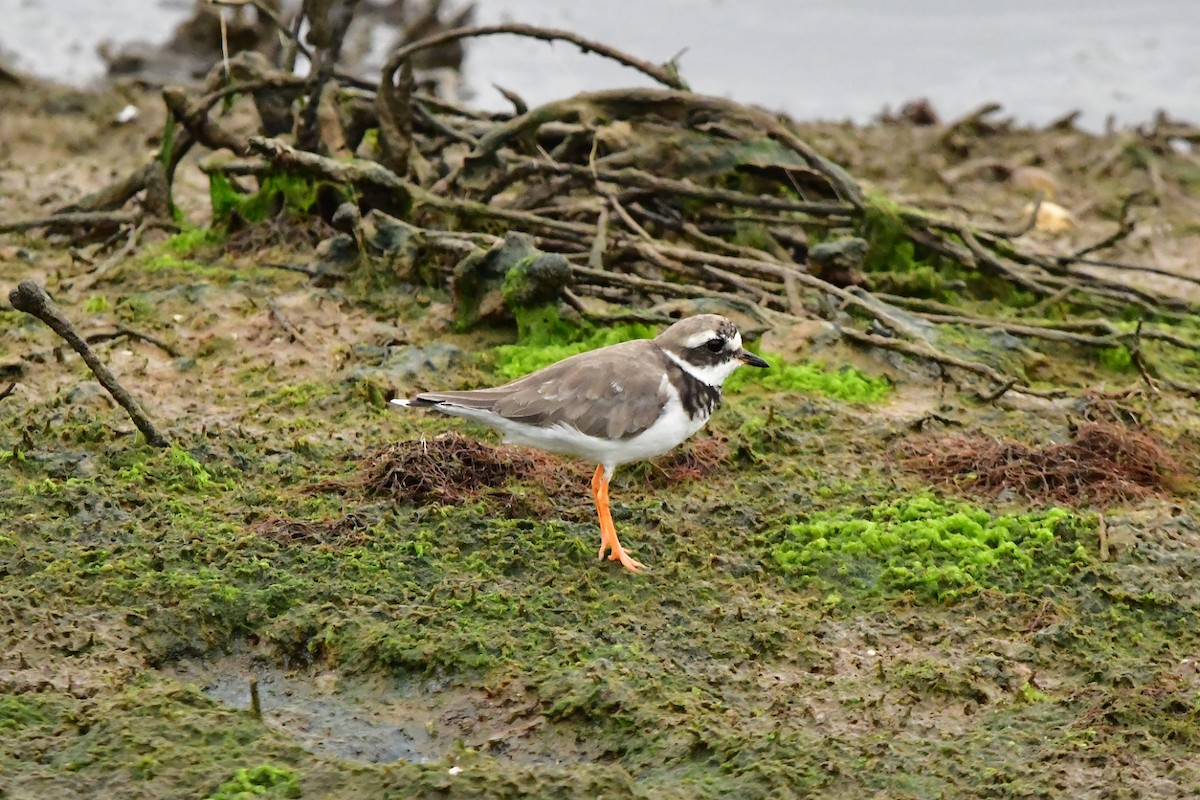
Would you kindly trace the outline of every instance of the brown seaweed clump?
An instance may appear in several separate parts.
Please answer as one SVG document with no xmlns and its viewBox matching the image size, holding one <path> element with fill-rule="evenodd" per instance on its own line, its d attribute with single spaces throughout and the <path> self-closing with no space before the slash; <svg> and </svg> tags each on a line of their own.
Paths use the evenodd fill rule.
<svg viewBox="0 0 1200 800">
<path fill-rule="evenodd" d="M 652 489 L 700 479 L 716 472 L 728 464 L 731 458 L 731 449 L 726 438 L 719 436 L 711 435 L 694 439 L 652 462 L 654 467 L 648 474 L 647 483 Z"/>
<path fill-rule="evenodd" d="M 587 476 L 575 465 L 540 452 L 505 446 L 497 447 L 457 432 L 447 432 L 433 437 L 395 443 L 368 453 L 364 458 L 359 477 L 343 487 L 361 490 L 366 495 L 419 505 L 450 504 L 476 499 L 485 494 L 497 496 L 509 506 L 515 494 L 527 494 L 508 485 L 510 481 L 521 481 L 537 487 L 545 498 L 551 498 L 563 491 L 582 492 Z"/>
<path fill-rule="evenodd" d="M 1074 430 L 1071 441 L 1039 447 L 977 435 L 963 435 L 902 442 L 891 451 L 903 467 L 923 475 L 933 483 L 984 496 L 1014 495 L 1036 502 L 1076 506 L 1089 503 L 1101 506 L 1169 493 L 1181 485 L 1179 460 L 1149 432 L 1110 423 L 1087 423 Z"/>
<path fill-rule="evenodd" d="M 583 518 L 591 515 L 591 505 L 584 501 L 593 466 L 560 458 L 542 451 L 506 446 L 495 446 L 455 431 L 424 438 L 392 444 L 365 453 L 357 476 L 347 481 L 324 482 L 310 488 L 316 491 L 348 492 L 417 506 L 448 505 L 485 498 L 499 501 L 508 513 L 540 518 L 553 514 L 573 516 L 570 509 L 577 505 Z M 729 445 L 722 437 L 702 438 L 654 461 L 645 481 L 652 488 L 694 480 L 717 471 L 729 460 Z M 555 503 L 562 498 L 568 503 Z"/>
<path fill-rule="evenodd" d="M 257 535 L 285 546 L 300 545 L 329 546 L 333 545 L 348 546 L 364 544 L 369 538 L 366 532 L 369 523 L 365 518 L 357 514 L 352 513 L 336 519 L 308 521 L 275 517 L 262 520 L 251 525 L 250 530 Z"/>
</svg>

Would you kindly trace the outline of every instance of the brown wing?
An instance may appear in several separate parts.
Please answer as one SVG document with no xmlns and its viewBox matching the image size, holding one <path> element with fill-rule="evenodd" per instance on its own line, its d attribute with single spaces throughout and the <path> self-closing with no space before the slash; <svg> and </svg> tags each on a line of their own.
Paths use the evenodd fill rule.
<svg viewBox="0 0 1200 800">
<path fill-rule="evenodd" d="M 603 348 L 571 357 L 500 387 L 472 391 L 422 393 L 415 398 L 417 402 L 433 404 L 447 402 L 487 410 L 514 421 L 537 425 L 567 424 L 591 436 L 625 439 L 644 431 L 657 420 L 668 397 L 663 382 L 665 359 L 660 348 L 650 340 L 637 340 Z"/>
</svg>

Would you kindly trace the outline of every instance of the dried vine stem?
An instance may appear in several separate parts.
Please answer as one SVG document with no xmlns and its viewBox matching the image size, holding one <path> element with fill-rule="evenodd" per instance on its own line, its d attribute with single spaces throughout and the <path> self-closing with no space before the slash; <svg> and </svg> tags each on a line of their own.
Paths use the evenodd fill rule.
<svg viewBox="0 0 1200 800">
<path fill-rule="evenodd" d="M 937 350 L 924 343 L 918 343 L 859 331 L 855 329 L 842 328 L 841 332 L 844 337 L 854 342 L 897 352 L 917 359 L 963 370 L 980 376 L 999 386 L 1004 386 L 1006 391 L 1013 390 L 1038 396 L 1055 396 L 1062 393 L 1033 389 L 1001 374 L 991 367 L 982 363 L 960 359 Z"/>
<path fill-rule="evenodd" d="M 585 53 L 593 52 L 639 71 L 666 86 L 682 90 L 688 89 L 672 65 L 658 66 L 632 56 L 616 48 L 579 36 L 573 32 L 514 23 L 496 25 L 463 27 L 440 32 L 403 46 L 395 51 L 384 66 L 376 93 L 377 113 L 380 126 L 380 139 L 386 165 L 400 173 L 404 173 L 411 139 L 411 114 L 408 99 L 411 95 L 412 68 L 409 60 L 417 52 L 461 39 L 498 34 L 511 34 L 550 42 L 565 41 L 576 45 Z"/>
<path fill-rule="evenodd" d="M 745 208 L 755 208 L 791 212 L 816 217 L 838 217 L 848 223 L 856 215 L 856 209 L 851 203 L 841 202 L 800 201 L 783 197 L 751 194 L 734 190 L 707 187 L 686 181 L 656 176 L 635 168 L 626 168 L 613 170 L 566 163 L 561 163 L 516 156 L 512 161 L 530 171 L 556 175 L 567 175 L 611 183 L 652 194 L 663 194 Z M 781 218 L 781 222 L 794 225 L 805 220 Z"/>
<path fill-rule="evenodd" d="M 182 354 L 177 348 L 154 336 L 120 324 L 114 331 L 97 333 L 88 335 L 84 340 L 90 344 L 94 344 L 124 338 L 128 338 L 143 341 L 156 347 L 172 358 L 179 358 Z"/>
<path fill-rule="evenodd" d="M 1003 330 L 1014 335 L 1090 348 L 1123 346 L 1137 351 L 1141 369 L 1161 386 L 1172 386 L 1170 377 L 1157 377 L 1140 345 L 1152 340 L 1177 349 L 1198 347 L 1183 337 L 1146 326 L 1135 336 L 1101 320 L 1034 321 L 975 317 L 961 308 L 862 290 L 864 281 L 826 272 L 810 254 L 808 239 L 859 239 L 874 248 L 894 235 L 964 267 L 986 273 L 1039 298 L 1037 307 L 1049 309 L 1065 301 L 1109 316 L 1135 309 L 1169 318 L 1195 312 L 1186 302 L 1079 268 L 1091 254 L 1117 241 L 1132 228 L 1126 203 L 1117 232 L 1066 257 L 1025 251 L 1015 239 L 1036 223 L 1037 207 L 1013 227 L 964 222 L 864 194 L 855 179 L 800 138 L 785 120 L 734 101 L 690 93 L 672 65 L 655 65 L 570 32 L 517 24 L 453 28 L 395 49 L 375 83 L 351 78 L 333 67 L 346 27 L 325 13 L 312 80 L 271 67 L 260 55 L 240 54 L 210 74 L 200 93 L 168 89 L 163 96 L 174 117 L 161 158 L 72 208 L 72 212 L 110 211 L 144 190 L 146 211 L 154 215 L 169 206 L 169 189 L 178 160 L 195 145 L 231 151 L 237 158 L 201 161 L 204 171 L 260 178 L 284 171 L 352 188 L 358 205 L 395 215 L 424 244 L 460 257 L 494 245 L 505 228 L 534 233 L 538 246 L 567 255 L 576 284 L 562 298 L 583 314 L 610 320 L 615 316 L 583 301 L 590 294 L 620 306 L 627 319 L 651 314 L 632 307 L 675 297 L 722 300 L 771 325 L 821 314 L 839 327 L 848 342 L 885 349 L 975 376 L 991 385 L 987 397 L 1029 388 L 993 367 L 940 352 L 924 329 L 912 322 Z M 412 72 L 415 53 L 462 39 L 501 34 L 568 43 L 641 71 L 666 88 L 596 91 L 530 108 L 510 92 L 516 116 L 494 116 L 416 91 Z M 278 138 L 284 130 L 312 131 L 318 103 L 324 115 L 340 110 L 321 97 L 320 85 L 338 89 L 358 132 L 379 128 L 378 151 L 364 139 L 347 143 L 371 158 L 328 158 L 311 134 L 290 145 Z M 215 104 L 238 94 L 249 94 L 259 106 L 263 135 L 246 137 L 221 123 Z M 951 127 L 951 139 L 970 129 L 996 127 L 985 107 Z M 690 161 L 657 145 L 674 134 L 702 145 Z M 767 162 L 742 161 L 736 147 L 751 150 L 769 139 Z M 355 0 L 323 0 L 312 8 L 353 12 Z M 869 332 L 847 327 L 845 313 L 872 323 Z M 7 229 L 47 227 L 22 220 Z M 133 214 L 114 218 L 128 225 L 144 217 Z M 487 225 L 487 233 L 463 233 L 461 229 Z M 221 0 L 259 7 L 258 0 Z M 740 235 L 755 224 L 754 239 Z"/>
<path fill-rule="evenodd" d="M 234 167 L 241 174 L 266 174 L 271 167 L 300 172 L 347 185 L 372 185 L 393 192 L 397 203 L 454 212 L 465 215 L 496 219 L 574 237 L 590 237 L 595 231 L 594 226 L 557 220 L 526 212 L 508 210 L 473 201 L 444 197 L 403 179 L 381 164 L 365 160 L 343 161 L 329 158 L 295 148 L 279 140 L 252 136 L 248 143 L 253 150 L 264 155 L 270 164 L 241 161 Z M 209 169 L 222 169 L 217 165 L 210 165 Z"/>
<path fill-rule="evenodd" d="M 56 209 L 56 214 L 113 211 L 122 207 L 141 192 L 146 192 L 148 196 L 161 195 L 159 200 L 146 210 L 153 214 L 167 219 L 170 213 L 170 191 L 176 167 L 198 141 L 186 125 L 178 128 L 174 120 L 168 118 L 165 149 L 162 154 L 120 180 L 75 202 Z M 207 115 L 208 111 L 224 98 L 236 93 L 271 86 L 265 82 L 231 86 L 226 85 L 228 78 L 219 64 L 211 70 L 205 82 L 204 94 L 189 103 L 183 116 L 199 126 L 199 114 Z M 253 71 L 255 67 L 254 54 L 241 54 L 230 60 L 230 65 L 245 65 L 247 70 Z"/>
<path fill-rule="evenodd" d="M 397 176 L 380 165 L 369 162 L 344 162 L 297 150 L 279 141 L 256 137 L 249 142 L 253 150 L 266 154 L 272 168 L 303 171 L 334 181 L 352 184 L 370 183 L 399 192 L 407 192 L 416 206 L 501 220 L 534 230 L 543 230 L 589 246 L 591 267 L 574 266 L 574 275 L 584 284 L 619 288 L 663 296 L 720 299 L 734 303 L 764 322 L 780 323 L 806 313 L 794 288 L 799 286 L 839 299 L 845 307 L 854 308 L 896 334 L 897 339 L 841 328 L 843 336 L 856 343 L 878 347 L 983 377 L 994 385 L 1029 393 L 1033 390 L 1003 375 L 990 366 L 946 354 L 911 332 L 911 328 L 888 311 L 887 307 L 762 253 L 750 258 L 746 247 L 737 255 L 721 254 L 660 242 L 635 221 L 613 193 L 605 194 L 617 216 L 625 221 L 633 239 L 612 233 L 604 222 L 604 237 L 600 237 L 599 216 L 596 225 L 569 222 L 530 212 L 508 210 L 463 199 L 442 197 Z M 1091 347 L 1120 346 L 1127 336 L 1105 322 L 1081 323 L 1093 333 L 975 318 L 949 313 L 922 313 L 929 322 L 999 328 L 1015 334 Z M 692 274 L 687 264 L 699 264 L 703 276 L 735 289 L 734 295 L 690 284 L 656 280 L 596 268 L 595 239 L 630 250 L 676 274 Z M 658 188 L 683 188 L 634 170 L 622 170 L 613 177 L 630 182 L 654 183 Z M 235 171 L 263 174 L 268 164 L 242 161 Z M 436 239 L 439 231 L 418 228 L 431 239 Z M 846 213 L 848 206 L 836 205 L 836 211 Z M 1175 337 L 1177 346 L 1193 345 Z M 1148 338 L 1158 333 L 1143 333 Z"/>
<path fill-rule="evenodd" d="M 157 429 L 138 403 L 97 356 L 53 302 L 40 285 L 33 281 L 23 281 L 9 295 L 9 301 L 13 308 L 31 315 L 43 322 L 68 343 L 83 359 L 101 384 L 126 411 L 138 429 L 153 447 L 169 447 L 169 442 Z"/>
<path fill-rule="evenodd" d="M 389 58 L 382 70 L 380 92 L 385 91 L 392 83 L 402 64 L 417 52 L 461 39 L 502 34 L 510 34 L 549 42 L 564 41 L 575 45 L 585 53 L 594 53 L 636 70 L 667 87 L 679 90 L 687 90 L 687 86 L 672 65 L 660 66 L 635 57 L 609 45 L 586 38 L 569 31 L 516 23 L 494 25 L 464 27 L 443 31 L 404 45 L 396 50 Z"/>
<path fill-rule="evenodd" d="M 142 215 L 124 212 L 64 212 L 36 218 L 0 223 L 0 233 L 20 232 L 40 228 L 76 226 L 121 225 L 131 224 L 138 221 Z"/>
<path fill-rule="evenodd" d="M 545 104 L 496 127 L 480 140 L 469 161 L 481 162 L 494 158 L 498 150 L 514 139 L 550 122 L 601 117 L 612 119 L 634 119 L 651 114 L 681 123 L 696 114 L 709 114 L 749 123 L 757 132 L 777 141 L 794 152 L 827 181 L 838 199 L 856 208 L 862 208 L 864 197 L 856 182 L 839 166 L 820 155 L 789 128 L 772 115 L 727 99 L 695 94 L 684 90 L 632 89 L 595 92 Z M 452 185 L 458 173 L 453 173 L 438 186 Z"/>
<path fill-rule="evenodd" d="M 305 3 L 305 9 L 312 29 L 309 34 L 310 41 L 316 37 L 321 45 L 312 75 L 312 80 L 308 88 L 308 101 L 301 113 L 297 141 L 300 147 L 307 150 L 315 150 L 321 145 L 317 128 L 320 105 L 324 88 L 334 76 L 335 67 L 340 55 L 344 40 L 359 0 L 332 0 L 324 3 Z M 313 18 L 313 10 L 324 10 L 327 18 L 320 20 Z"/>
</svg>

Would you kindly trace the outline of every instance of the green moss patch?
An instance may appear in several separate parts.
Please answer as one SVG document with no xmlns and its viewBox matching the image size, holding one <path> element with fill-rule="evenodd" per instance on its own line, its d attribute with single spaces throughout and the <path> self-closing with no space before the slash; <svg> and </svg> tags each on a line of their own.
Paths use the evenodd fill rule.
<svg viewBox="0 0 1200 800">
<path fill-rule="evenodd" d="M 641 338 L 653 338 L 659 331 L 652 326 L 632 324 L 600 328 L 572 323 L 561 319 L 553 307 L 515 311 L 518 324 L 518 344 L 497 346 L 493 351 L 495 374 L 505 380 L 512 380 L 571 356 L 601 347 Z"/>
<path fill-rule="evenodd" d="M 8 696 L 0 698 L 0 735 L 4 732 L 13 732 L 19 729 L 42 724 L 47 721 L 47 713 L 44 707 L 46 700 L 36 696 Z"/>
<path fill-rule="evenodd" d="M 84 312 L 91 314 L 96 314 L 106 312 L 111 308 L 107 298 L 101 295 L 93 295 L 88 298 L 84 304 Z"/>
<path fill-rule="evenodd" d="M 246 222 L 260 222 L 279 207 L 300 214 L 308 213 L 317 202 L 321 188 L 330 184 L 302 177 L 280 173 L 270 174 L 262 178 L 259 190 L 247 194 L 239 191 L 225 174 L 214 171 L 209 177 L 213 220 L 226 221 L 235 215 Z"/>
<path fill-rule="evenodd" d="M 1128 373 L 1134 370 L 1131 352 L 1123 347 L 1112 347 L 1098 350 L 1096 354 L 1097 358 L 1104 367 L 1112 372 L 1123 373 Z"/>
<path fill-rule="evenodd" d="M 296 773 L 290 769 L 268 765 L 239 769 L 231 779 L 222 784 L 207 800 L 252 800 L 256 798 L 300 798 L 302 794 Z"/>
<path fill-rule="evenodd" d="M 1079 542 L 1087 523 L 1064 509 L 1013 515 L 995 515 L 976 507 L 924 495 L 868 507 L 857 513 L 823 512 L 788 526 L 771 553 L 776 566 L 786 574 L 816 578 L 831 592 L 877 594 L 887 592 L 908 592 L 922 602 L 943 602 L 986 589 L 1005 591 L 1038 591 L 1068 582 L 1070 576 L 1093 562 L 1088 550 Z"/>
<path fill-rule="evenodd" d="M 495 372 L 500 379 L 512 380 L 573 355 L 629 340 L 655 337 L 660 331 L 652 325 L 631 324 L 599 328 L 578 325 L 561 319 L 552 307 L 518 312 L 518 343 L 494 348 Z M 876 402 L 885 398 L 891 391 L 891 383 L 884 377 L 874 378 L 850 367 L 830 371 L 818 363 L 787 364 L 781 357 L 770 354 L 760 354 L 771 365 L 768 370 L 740 369 L 725 382 L 725 389 L 730 392 L 742 391 L 749 387 L 823 395 L 850 402 Z"/>
<path fill-rule="evenodd" d="M 728 392 L 739 392 L 747 388 L 760 387 L 765 390 L 786 391 L 823 395 L 848 402 L 877 402 L 886 398 L 892 390 L 891 382 L 885 377 L 871 377 L 858 370 L 848 366 L 832 371 L 815 361 L 796 364 L 785 363 L 780 356 L 759 353 L 770 365 L 768 370 L 740 369 L 727 380 L 725 386 Z"/>
<path fill-rule="evenodd" d="M 163 247 L 169 252 L 182 258 L 192 257 L 201 249 L 210 246 L 219 244 L 226 238 L 222 232 L 212 228 L 190 227 L 170 237 L 163 243 Z"/>
</svg>

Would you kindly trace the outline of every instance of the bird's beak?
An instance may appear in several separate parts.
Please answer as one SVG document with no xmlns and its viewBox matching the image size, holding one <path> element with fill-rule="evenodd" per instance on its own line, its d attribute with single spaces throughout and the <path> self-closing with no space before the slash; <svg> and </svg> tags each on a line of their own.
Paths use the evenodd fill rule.
<svg viewBox="0 0 1200 800">
<path fill-rule="evenodd" d="M 742 348 L 737 354 L 737 358 L 743 363 L 750 366 L 761 368 L 767 368 L 769 365 L 765 360 L 754 354 Z"/>
</svg>

